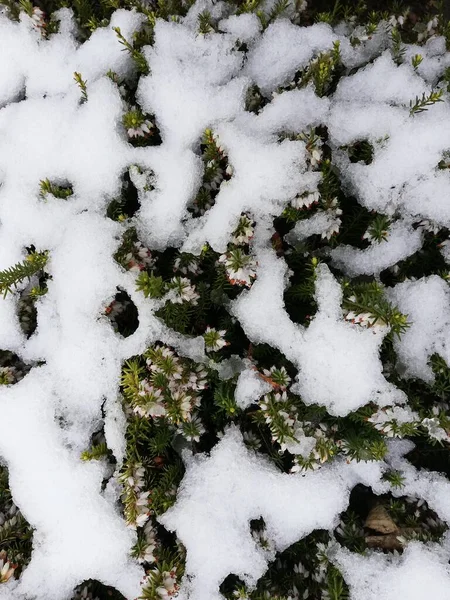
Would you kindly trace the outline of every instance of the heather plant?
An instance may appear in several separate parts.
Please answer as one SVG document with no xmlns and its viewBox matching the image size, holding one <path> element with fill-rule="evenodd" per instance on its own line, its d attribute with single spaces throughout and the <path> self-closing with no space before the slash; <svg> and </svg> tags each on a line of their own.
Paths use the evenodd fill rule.
<svg viewBox="0 0 450 600">
<path fill-rule="evenodd" d="M 450 16 L 443 1 L 420 5 L 291 1 L 79 0 L 0 2 L 0 323 L 0 598 L 60 600 L 147 599 L 356 600 L 447 599 L 449 586 L 450 356 L 449 150 Z"/>
</svg>

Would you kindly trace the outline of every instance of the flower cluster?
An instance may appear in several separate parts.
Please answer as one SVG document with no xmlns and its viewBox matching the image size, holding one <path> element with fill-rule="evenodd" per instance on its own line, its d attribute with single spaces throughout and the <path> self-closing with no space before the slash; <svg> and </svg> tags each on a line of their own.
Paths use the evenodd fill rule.
<svg viewBox="0 0 450 600">
<path fill-rule="evenodd" d="M 178 567 L 176 566 L 166 570 L 163 566 L 149 571 L 143 582 L 142 596 L 139 598 L 152 598 L 155 600 L 168 600 L 177 596 L 180 587 L 179 583 L 179 574 L 177 571 Z"/>
<path fill-rule="evenodd" d="M 168 285 L 169 291 L 166 297 L 169 302 L 176 304 L 181 304 L 185 302 L 195 306 L 200 296 L 196 291 L 195 287 L 187 277 L 181 277 L 177 276 L 172 278 Z"/>
<path fill-rule="evenodd" d="M 147 350 L 144 356 L 146 367 L 141 373 L 135 389 L 129 396 L 131 407 L 134 413 L 143 418 L 151 418 L 155 419 L 163 417 L 170 423 L 180 427 L 180 431 L 190 440 L 198 437 L 204 430 L 199 419 L 195 418 L 193 414 L 200 405 L 202 392 L 207 386 L 206 372 L 202 365 L 195 365 L 191 361 L 177 356 L 174 351 L 166 346 L 157 346 Z"/>
<path fill-rule="evenodd" d="M 130 272 L 139 273 L 144 270 L 154 267 L 154 260 L 151 253 L 149 249 L 142 244 L 141 242 L 137 241 L 133 245 L 129 252 L 125 255 L 124 260 L 126 267 Z"/>
<path fill-rule="evenodd" d="M 150 505 L 149 495 L 149 491 L 144 491 L 146 487 L 144 476 L 145 476 L 145 470 L 141 463 L 135 463 L 127 466 L 126 470 L 121 474 L 119 480 L 123 487 L 122 498 L 125 508 L 125 515 L 128 526 L 134 529 L 137 527 L 143 527 L 149 519 L 150 514 L 149 503 Z"/>
<path fill-rule="evenodd" d="M 251 255 L 245 254 L 243 250 L 239 248 L 236 248 L 224 254 L 219 257 L 219 262 L 225 266 L 227 277 L 232 285 L 243 285 L 247 287 L 250 287 L 257 274 L 257 262 Z"/>
<path fill-rule="evenodd" d="M 139 108 L 133 108 L 123 115 L 123 123 L 129 138 L 141 138 L 152 135 L 154 125 L 150 119 L 146 118 Z"/>
<path fill-rule="evenodd" d="M 10 563 L 4 550 L 0 550 L 0 584 L 8 582 L 14 574 L 17 565 Z"/>
</svg>

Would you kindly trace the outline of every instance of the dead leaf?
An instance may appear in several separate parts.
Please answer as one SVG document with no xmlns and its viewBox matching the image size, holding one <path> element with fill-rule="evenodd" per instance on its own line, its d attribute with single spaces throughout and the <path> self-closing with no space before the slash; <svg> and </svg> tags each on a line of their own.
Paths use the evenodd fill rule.
<svg viewBox="0 0 450 600">
<path fill-rule="evenodd" d="M 377 504 L 370 510 L 365 522 L 365 527 L 374 531 L 384 534 L 389 534 L 398 533 L 398 528 L 394 521 L 393 521 L 385 507 L 381 504 Z"/>
</svg>

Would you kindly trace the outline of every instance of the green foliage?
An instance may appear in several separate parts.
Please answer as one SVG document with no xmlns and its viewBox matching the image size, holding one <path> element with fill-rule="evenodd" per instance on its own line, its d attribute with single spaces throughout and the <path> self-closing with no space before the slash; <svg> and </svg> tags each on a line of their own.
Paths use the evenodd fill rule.
<svg viewBox="0 0 450 600">
<path fill-rule="evenodd" d="M 133 59 L 135 63 L 137 69 L 139 73 L 145 75 L 149 73 L 149 68 L 146 60 L 142 52 L 133 46 L 123 35 L 119 27 L 114 27 L 113 29 L 117 36 L 120 43 L 124 46 L 124 50 L 128 51 Z"/>
<path fill-rule="evenodd" d="M 330 89 L 335 73 L 341 62 L 340 47 L 340 42 L 336 40 L 333 44 L 333 48 L 331 51 L 322 53 L 315 59 L 311 62 L 309 67 L 302 79 L 301 84 L 306 86 L 311 80 L 314 84 L 316 94 L 321 97 L 325 95 Z"/>
<path fill-rule="evenodd" d="M 414 70 L 417 70 L 423 60 L 423 56 L 420 54 L 416 54 L 412 57 L 411 61 L 412 67 L 413 65 Z"/>
<path fill-rule="evenodd" d="M 137 290 L 143 292 L 145 296 L 153 299 L 160 298 L 164 295 L 165 291 L 165 284 L 161 276 L 155 276 L 151 273 L 144 271 L 138 276 L 137 283 Z"/>
<path fill-rule="evenodd" d="M 283 297 L 290 319 L 306 327 L 316 310 L 315 287 L 317 264 L 329 263 L 344 291 L 343 315 L 364 316 L 366 327 L 388 326 L 391 330 L 380 351 L 386 378 L 406 393 L 415 412 L 409 423 L 396 423 L 394 416 L 378 429 L 374 414 L 387 414 L 388 408 L 371 403 L 342 418 L 328 414 L 324 407 L 307 405 L 289 388 L 298 372 L 278 350 L 265 344 L 252 344 L 228 310 L 230 303 L 243 291 L 242 280 L 229 274 L 246 268 L 252 261 L 254 215 L 244 213 L 223 256 L 206 245 L 198 257 L 173 249 L 146 254 L 131 220 L 146 192 L 156 185 L 153 173 L 135 164 L 123 178 L 122 190 L 109 204 L 106 215 L 123 226 L 123 239 L 115 257 L 122 269 L 137 272 L 136 288 L 157 310 L 156 316 L 176 332 L 205 339 L 208 356 L 199 365 L 158 343 L 123 364 L 120 390 L 127 420 L 126 456 L 119 475 L 123 513 L 129 526 L 136 529 L 137 539 L 132 555 L 140 560 L 148 548 L 146 529 L 151 526 L 155 532 L 154 561 L 146 558 L 146 578 L 141 599 L 160 600 L 159 587 L 170 578 L 175 592 L 184 571 L 183 549 L 174 537 L 159 528 L 156 518 L 172 506 L 185 470 L 180 455 L 185 448 L 194 454 L 211 450 L 228 424 L 234 423 L 243 432 L 246 445 L 267 457 L 284 474 L 319 469 L 335 460 L 380 461 L 386 459 L 389 438 L 410 438 L 417 444 L 411 459 L 418 465 L 450 472 L 445 433 L 450 431 L 450 419 L 445 407 L 450 390 L 450 370 L 442 356 L 433 354 L 429 362 L 436 378 L 431 382 L 403 379 L 396 367 L 395 339 L 407 330 L 410 319 L 386 298 L 385 289 L 406 279 L 435 273 L 448 278 L 438 246 L 446 239 L 447 231 L 425 234 L 423 250 L 377 277 L 346 279 L 333 266 L 329 251 L 338 244 L 348 244 L 358 248 L 385 242 L 398 215 L 372 214 L 352 197 L 326 127 L 316 127 L 302 133 L 279 132 L 279 140 L 302 141 L 306 147 L 309 168 L 319 181 L 314 202 L 301 204 L 311 192 L 302 190 L 273 223 L 273 246 L 289 267 L 289 283 Z M 115 27 L 118 42 L 134 61 L 136 76 L 126 81 L 110 70 L 106 75 L 118 87 L 126 105 L 121 122 L 133 146 L 161 144 L 153 116 L 144 114 L 137 101 L 138 76 L 150 73 L 143 48 L 152 43 L 155 20 L 177 21 L 186 14 L 192 2 L 160 0 L 151 3 L 132 0 L 75 0 L 71 3 L 51 0 L 39 3 L 46 13 L 45 37 L 57 30 L 51 13 L 64 4 L 73 9 L 82 40 L 97 28 L 107 26 L 114 9 L 132 6 L 146 17 L 143 27 L 129 40 Z M 266 11 L 261 0 L 236 1 L 230 5 L 230 14 L 255 13 L 265 29 L 278 18 L 294 14 L 293 20 L 307 24 L 320 20 L 333 26 L 354 16 L 352 44 L 364 44 L 377 34 L 397 65 L 404 63 L 407 43 L 426 44 L 426 14 L 417 27 L 407 18 L 386 29 L 386 21 L 404 14 L 401 6 L 378 7 L 362 2 L 309 3 L 307 10 L 300 11 L 300 3 L 278 0 Z M 223 584 L 225 598 L 288 599 L 295 585 L 300 597 L 346 600 L 349 593 L 342 576 L 326 557 L 330 533 L 318 530 L 280 554 L 251 593 L 235 578 Z M 195 149 L 203 164 L 203 180 L 187 211 L 196 219 L 213 207 L 221 185 L 233 178 L 233 167 L 216 132 L 207 128 Z M 342 65 L 339 41 L 332 48 L 319 54 L 278 91 L 312 86 L 321 98 L 332 95 L 342 77 L 350 74 Z M 399 527 L 410 528 L 406 539 L 437 540 L 446 528 L 429 509 L 386 494 L 383 500 Z M 48 291 L 45 284 L 48 253 L 32 251 L 25 260 L 0 273 L 0 289 L 5 295 L 27 279 L 40 278 L 27 293 L 32 303 Z M 370 503 L 353 497 L 333 536 L 353 553 L 367 551 L 363 515 Z M 339 231 L 328 238 L 314 235 L 292 247 L 286 235 L 298 221 L 337 208 L 341 211 Z M 31 550 L 31 530 L 19 512 L 0 527 L 0 547 L 23 566 Z M 235 395 L 238 372 L 223 380 L 218 375 L 242 362 L 271 387 L 271 391 L 244 410 L 237 405 Z M 372 163 L 385 140 L 362 140 L 338 149 L 361 168 Z M 445 70 L 436 89 L 409 102 L 412 117 L 443 101 L 450 88 L 450 67 Z M 74 193 L 70 185 L 47 179 L 40 182 L 40 197 L 67 199 Z M 254 85 L 247 92 L 246 109 L 256 115 L 271 101 Z M 113 460 L 106 443 L 94 438 L 91 447 L 81 454 L 82 460 Z M 206 37 L 217 29 L 216 19 L 206 9 L 198 15 L 197 33 Z M 32 16 L 34 5 L 28 0 L 2 2 L 12 19 L 18 19 L 21 10 Z M 15 384 L 11 369 L 18 359 L 0 357 L 0 385 Z M 383 477 L 395 495 L 402 493 L 405 477 L 400 471 L 388 470 Z M 316 441 L 309 456 L 296 455 L 291 448 L 299 442 L 300 432 Z M 0 468 L 0 512 L 12 504 L 4 469 Z M 88 102 L 87 83 L 77 71 L 73 77 L 81 92 L 80 102 Z M 450 25 L 440 16 L 437 34 L 450 40 Z M 267 547 L 263 522 L 253 527 L 260 544 Z M 418 70 L 424 58 L 420 52 L 411 57 L 411 68 Z M 138 137 L 132 133 L 145 125 L 149 131 Z M 448 169 L 445 152 L 439 168 Z M 239 51 L 245 52 L 247 44 L 238 44 Z M 183 395 L 180 382 L 189 388 Z M 433 523 L 425 531 L 426 518 Z M 143 184 L 132 184 L 142 176 Z"/>
<path fill-rule="evenodd" d="M 82 451 L 81 458 L 83 461 L 98 460 L 108 456 L 109 450 L 106 443 L 104 442 L 94 445 L 88 450 Z"/>
<path fill-rule="evenodd" d="M 416 97 L 415 101 L 411 100 L 410 103 L 410 115 L 414 116 L 415 115 L 425 111 L 431 106 L 438 102 L 442 102 L 443 98 L 444 90 L 440 89 L 440 90 L 430 92 L 430 94 L 423 93 L 422 98 Z"/>
<path fill-rule="evenodd" d="M 391 330 L 391 335 L 399 337 L 409 327 L 408 316 L 403 314 L 385 298 L 383 287 L 377 281 L 367 283 L 353 284 L 349 282 L 344 282 L 344 290 L 345 294 L 343 304 L 343 308 L 357 315 L 368 313 L 370 316 L 370 325 L 388 325 Z"/>
<path fill-rule="evenodd" d="M 87 101 L 88 100 L 87 89 L 86 81 L 82 79 L 82 75 L 78 72 L 74 72 L 74 79 L 76 83 L 80 89 L 81 93 L 81 102 L 83 103 Z"/>
<path fill-rule="evenodd" d="M 12 293 L 13 287 L 39 273 L 45 268 L 48 260 L 48 252 L 35 252 L 33 251 L 21 262 L 7 269 L 0 272 L 0 293 L 3 293 L 5 298 L 8 293 Z"/>
<path fill-rule="evenodd" d="M 391 34 L 392 52 L 393 58 L 397 65 L 402 64 L 406 50 L 406 46 L 403 45 L 400 31 L 395 27 L 391 29 Z"/>
<path fill-rule="evenodd" d="M 202 11 L 204 12 L 199 13 L 198 18 L 198 29 L 199 33 L 204 35 L 213 31 L 214 29 L 210 12 L 206 10 Z"/>
<path fill-rule="evenodd" d="M 16 506 L 14 505 L 8 483 L 8 470 L 4 467 L 0 466 L 0 512 L 5 517 L 0 526 L 0 552 L 6 553 L 7 558 L 15 567 L 14 577 L 18 577 L 24 567 L 30 560 L 32 545 L 32 529 Z"/>
<path fill-rule="evenodd" d="M 70 197 L 73 193 L 73 188 L 69 185 L 60 185 L 53 183 L 48 179 L 40 180 L 40 196 L 45 199 L 48 194 L 60 199 L 66 199 Z"/>
</svg>

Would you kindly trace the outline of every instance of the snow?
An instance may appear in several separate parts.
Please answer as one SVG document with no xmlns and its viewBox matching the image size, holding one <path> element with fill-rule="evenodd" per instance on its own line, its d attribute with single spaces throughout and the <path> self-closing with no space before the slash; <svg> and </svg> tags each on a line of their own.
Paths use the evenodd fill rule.
<svg viewBox="0 0 450 600">
<path fill-rule="evenodd" d="M 409 542 L 401 555 L 389 555 L 372 551 L 363 556 L 349 551 L 342 547 L 335 549 L 331 556 L 332 561 L 342 570 L 343 575 L 351 590 L 351 597 L 355 600 L 394 600 L 400 597 L 406 597 L 415 600 L 431 597 L 443 600 L 450 598 L 450 570 L 449 566 L 450 546 L 448 533 L 445 533 L 440 544 Z M 392 468 L 400 470 L 404 479 L 404 484 L 400 490 L 392 490 L 393 495 L 404 495 L 423 499 L 448 524 L 450 520 L 450 513 L 448 499 L 450 484 L 444 476 L 416 469 L 404 459 L 404 455 L 413 448 L 411 442 L 395 440 L 390 443 L 390 450 L 387 461 Z"/>
<path fill-rule="evenodd" d="M 243 371 L 239 375 L 235 392 L 235 399 L 238 406 L 243 409 L 257 402 L 263 395 L 272 391 L 272 386 L 261 378 L 255 370 L 248 368 Z"/>
<path fill-rule="evenodd" d="M 260 39 L 250 50 L 245 72 L 258 86 L 264 94 L 268 96 L 280 86 L 290 82 L 296 71 L 307 66 L 310 60 L 321 51 L 332 50 L 333 42 L 338 39 L 333 33 L 330 26 L 320 23 L 307 28 L 299 28 L 286 19 L 278 19 L 268 27 Z"/>
<path fill-rule="evenodd" d="M 419 228 L 415 230 L 405 222 L 401 221 L 396 221 L 389 230 L 387 239 L 380 242 L 375 241 L 367 248 L 362 250 L 349 246 L 341 245 L 331 252 L 333 263 L 350 276 L 367 275 L 374 274 L 379 275 L 384 270 L 409 257 L 422 247 L 422 233 Z"/>
<path fill-rule="evenodd" d="M 406 377 L 416 377 L 431 383 L 434 379 L 434 374 L 428 362 L 431 355 L 438 353 L 449 365 L 450 359 L 448 341 L 450 333 L 450 291 L 446 282 L 437 275 L 415 281 L 408 281 L 398 284 L 387 292 L 388 296 L 403 314 L 407 314 L 411 325 L 401 338 L 395 340 L 394 345 L 402 373 Z"/>
<path fill-rule="evenodd" d="M 398 67 L 387 52 L 354 74 L 343 78 L 330 98 L 318 98 L 312 87 L 276 93 L 312 60 L 340 40 L 344 65 L 350 69 L 367 61 L 387 42 L 383 31 L 357 48 L 325 23 L 300 28 L 282 17 L 263 30 L 255 14 L 230 15 L 225 3 L 199 0 L 181 22 L 156 21 L 153 45 L 144 49 L 150 73 L 139 78 L 137 100 L 143 110 L 154 117 L 162 138 L 161 146 L 133 148 L 121 123 L 125 105 L 117 85 L 105 75 L 110 69 L 129 81 L 138 76 L 131 58 L 118 42 L 113 25 L 129 40 L 145 19 L 134 11 L 116 10 L 108 27 L 97 29 L 83 45 L 76 40 L 76 27 L 70 9 L 59 10 L 60 31 L 44 39 L 24 14 L 16 24 L 0 13 L 0 269 L 24 259 L 26 246 L 49 251 L 48 293 L 37 301 L 37 331 L 26 340 L 17 318 L 18 293 L 0 299 L 0 344 L 34 366 L 21 382 L 0 388 L 0 457 L 8 465 L 13 498 L 34 530 L 34 553 L 19 582 L 0 587 L 0 598 L 62 600 L 83 580 L 92 578 L 116 587 L 129 600 L 139 595 L 143 569 L 128 556 L 136 537 L 118 513 L 113 483 L 103 492 L 104 463 L 80 461 L 80 453 L 104 419 L 106 441 L 120 465 L 125 453 L 125 419 L 118 397 L 121 363 L 159 339 L 197 362 L 206 362 L 203 338 L 189 338 L 167 328 L 154 314 L 162 302 L 145 298 L 135 290 L 135 275 L 124 272 L 112 258 L 126 226 L 105 218 L 105 210 L 120 188 L 121 177 L 133 164 L 150 170 L 155 183 L 151 192 L 139 186 L 140 209 L 132 219 L 140 238 L 152 251 L 173 247 L 198 255 L 206 243 L 222 254 L 243 212 L 255 223 L 255 234 L 248 247 L 257 264 L 256 282 L 230 303 L 229 310 L 252 343 L 266 343 L 279 350 L 298 371 L 292 391 L 307 405 L 318 404 L 334 416 L 344 416 L 372 401 L 407 416 L 406 395 L 384 377 L 380 351 L 389 327 L 365 328 L 343 319 L 341 284 L 324 262 L 315 266 L 316 311 L 307 327 L 293 322 L 285 309 L 283 295 L 291 277 L 285 260 L 272 249 L 273 221 L 299 194 L 316 191 L 322 175 L 311 167 L 310 149 L 302 139 L 278 140 L 279 133 L 298 134 L 321 124 L 328 128 L 332 152 L 346 191 L 366 208 L 393 217 L 386 241 L 371 243 L 366 250 L 338 245 L 327 257 L 335 269 L 348 276 L 375 275 L 420 250 L 424 235 L 415 223 L 426 218 L 439 227 L 450 227 L 450 179 L 437 165 L 450 147 L 450 110 L 448 101 L 432 106 L 424 114 L 410 115 L 410 101 L 427 93 L 450 62 L 441 37 L 427 42 L 423 64 L 415 72 L 409 61 Z M 317 528 L 332 529 L 348 503 L 350 489 L 360 482 L 383 494 L 390 488 L 380 477 L 389 464 L 405 473 L 405 492 L 423 498 L 450 524 L 449 482 L 442 476 L 414 470 L 395 445 L 387 463 L 336 462 L 306 476 L 282 474 L 262 456 L 247 450 L 238 429 L 230 428 L 208 456 L 185 457 L 187 470 L 174 506 L 159 520 L 187 546 L 187 565 L 180 600 L 218 600 L 221 581 L 232 572 L 253 587 L 276 554 Z M 372 554 L 360 557 L 341 549 L 333 556 L 350 586 L 352 599 L 449 598 L 448 547 L 410 544 L 401 558 Z M 401 376 L 433 382 L 429 359 L 436 352 L 449 363 L 450 312 L 448 283 L 436 275 L 414 281 L 404 281 L 387 290 L 387 295 L 412 324 L 394 346 Z M 205 128 L 214 130 L 234 175 L 221 184 L 213 207 L 197 219 L 186 210 L 200 188 L 204 167 L 198 151 Z M 237 378 L 236 403 L 244 410 L 272 388 L 237 355 L 217 366 L 218 375 Z M 119 287 L 127 292 L 139 311 L 139 328 L 126 339 L 116 334 L 103 314 Z M 285 240 L 293 244 L 329 230 L 331 217 L 324 211 L 298 222 Z M 39 182 L 44 179 L 71 184 L 74 193 L 67 201 L 39 195 Z M 345 147 L 364 139 L 374 146 L 372 163 L 351 163 Z M 263 516 L 273 551 L 263 551 L 250 536 L 249 521 Z M 245 111 L 245 94 L 255 84 L 270 102 L 256 115 Z M 219 19 L 220 34 L 197 35 L 197 16 L 206 9 Z M 83 104 L 72 76 L 77 70 L 87 82 L 88 100 Z M 307 452 L 308 438 L 301 438 L 295 453 Z M 248 44 L 247 59 L 238 44 Z"/>
<path fill-rule="evenodd" d="M 352 600 L 395 600 L 399 598 L 407 598 L 411 600 L 422 600 L 428 597 L 438 600 L 448 600 L 450 596 L 450 569 L 448 565 L 448 554 L 438 545 L 427 547 L 419 543 L 410 543 L 401 557 L 390 557 L 376 552 L 366 557 L 340 549 L 336 559 L 337 565 L 341 568 L 345 578 L 351 589 Z"/>
<path fill-rule="evenodd" d="M 267 343 L 279 349 L 299 370 L 297 381 L 291 390 L 300 395 L 306 404 L 319 404 L 325 406 L 331 414 L 343 416 L 372 400 L 382 406 L 396 403 L 401 404 L 406 400 L 405 394 L 384 379 L 379 353 L 380 346 L 389 328 L 365 329 L 347 322 L 343 319 L 341 310 L 342 294 L 341 288 L 325 265 L 317 268 L 316 293 L 318 311 L 307 328 L 297 325 L 291 321 L 284 307 L 282 294 L 286 283 L 287 270 L 284 261 L 276 257 L 274 252 L 263 250 L 258 255 L 258 276 L 250 291 L 242 293 L 233 304 L 233 313 L 239 320 L 249 338 L 256 343 Z M 265 323 L 264 329 L 259 325 Z"/>
<path fill-rule="evenodd" d="M 179 596 L 180 600 L 219 600 L 223 598 L 218 589 L 224 578 L 230 573 L 238 574 L 248 586 L 254 586 L 265 571 L 269 560 L 274 559 L 274 551 L 264 551 L 252 538 L 249 525 L 250 520 L 262 517 L 266 525 L 266 534 L 276 551 L 281 551 L 316 528 L 327 529 L 336 524 L 339 513 L 344 510 L 349 498 L 349 489 L 359 480 L 376 479 L 380 477 L 380 471 L 370 465 L 362 465 L 354 472 L 350 466 L 343 469 L 335 466 L 302 476 L 282 474 L 266 459 L 247 449 L 237 428 L 230 428 L 208 456 L 187 457 L 187 471 L 178 492 L 176 504 L 158 520 L 167 528 L 175 531 L 187 550 L 185 583 Z"/>
<path fill-rule="evenodd" d="M 233 15 L 219 22 L 219 27 L 220 31 L 226 32 L 240 42 L 245 43 L 252 42 L 259 37 L 262 27 L 259 19 L 254 13 L 245 13 L 240 15 Z"/>
</svg>

